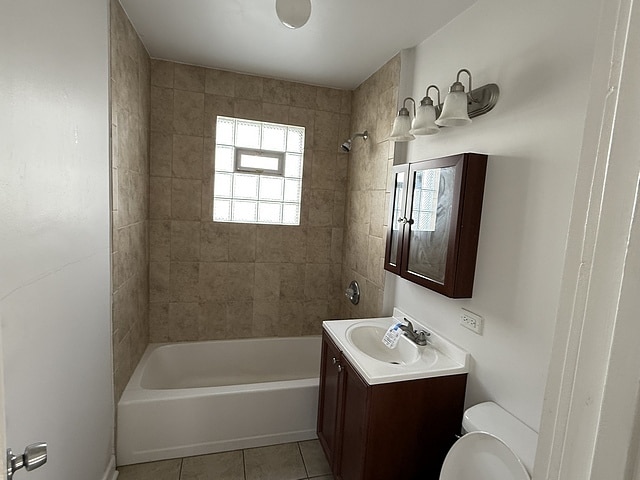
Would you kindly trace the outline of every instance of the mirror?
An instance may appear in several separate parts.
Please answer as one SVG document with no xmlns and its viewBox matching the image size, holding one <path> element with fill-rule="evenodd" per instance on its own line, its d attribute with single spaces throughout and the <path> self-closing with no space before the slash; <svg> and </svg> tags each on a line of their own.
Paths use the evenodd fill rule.
<svg viewBox="0 0 640 480">
<path fill-rule="evenodd" d="M 387 249 L 385 253 L 385 269 L 444 295 L 455 298 L 467 298 L 472 296 L 487 159 L 485 155 L 466 153 L 448 157 L 426 160 L 408 165 L 394 167 L 394 185 L 387 237 Z"/>
</svg>

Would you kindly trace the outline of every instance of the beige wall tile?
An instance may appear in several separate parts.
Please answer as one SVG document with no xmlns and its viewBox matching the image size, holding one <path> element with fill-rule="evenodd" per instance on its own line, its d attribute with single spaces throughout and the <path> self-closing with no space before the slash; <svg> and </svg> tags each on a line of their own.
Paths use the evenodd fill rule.
<svg viewBox="0 0 640 480">
<path fill-rule="evenodd" d="M 301 263 L 306 262 L 306 249 L 308 238 L 307 227 L 281 227 L 282 231 L 280 247 L 280 257 L 282 262 Z"/>
<path fill-rule="evenodd" d="M 337 89 L 329 88 L 317 87 L 317 93 L 316 102 L 318 110 L 340 113 L 341 109 L 342 99 L 342 91 Z"/>
<path fill-rule="evenodd" d="M 227 314 L 227 306 L 226 302 L 211 301 L 200 304 L 200 310 L 198 323 L 199 333 L 198 340 L 208 340 L 225 339 L 228 337 Z"/>
<path fill-rule="evenodd" d="M 151 98 L 150 125 L 151 130 L 166 133 L 173 133 L 174 98 L 173 89 L 152 86 L 150 90 Z"/>
<path fill-rule="evenodd" d="M 149 334 L 149 301 L 151 292 L 149 262 L 151 244 L 148 228 L 150 193 L 149 173 L 150 169 L 150 144 L 149 140 L 150 116 L 159 132 L 168 126 L 172 116 L 171 106 L 172 90 L 155 87 L 153 93 L 157 105 L 152 114 L 150 107 L 150 61 L 142 44 L 119 3 L 112 0 L 110 9 L 111 21 L 110 28 L 111 109 L 113 122 L 111 136 L 113 159 L 113 169 L 112 240 L 111 244 L 113 277 L 112 306 L 112 334 L 114 350 L 113 374 L 115 402 L 117 402 L 148 342 Z M 160 275 L 156 275 L 157 269 L 153 269 L 154 292 L 161 288 Z"/>
<path fill-rule="evenodd" d="M 280 304 L 279 300 L 254 300 L 253 305 L 253 321 L 252 334 L 257 337 L 274 336 L 278 336 L 277 326 L 280 320 Z"/>
<path fill-rule="evenodd" d="M 169 88 L 173 88 L 174 80 L 174 64 L 175 63 L 161 60 L 152 59 L 150 64 L 151 68 L 151 85 L 156 86 Z"/>
<path fill-rule="evenodd" d="M 300 300 L 294 300 L 290 301 L 280 301 L 280 314 L 276 324 L 276 335 L 281 336 L 299 336 L 303 334 L 303 327 L 305 310 L 304 309 L 304 301 Z"/>
<path fill-rule="evenodd" d="M 229 260 L 229 223 L 207 222 L 202 222 L 200 235 L 201 261 L 206 262 L 225 262 Z"/>
<path fill-rule="evenodd" d="M 202 182 L 199 180 L 193 180 L 174 178 L 171 181 L 171 218 L 175 220 L 200 220 L 201 216 L 201 192 Z"/>
<path fill-rule="evenodd" d="M 283 124 L 289 124 L 289 107 L 285 105 L 281 105 L 277 104 L 264 102 L 262 105 L 263 112 L 262 113 L 264 120 L 265 121 Z"/>
<path fill-rule="evenodd" d="M 201 226 L 199 221 L 179 221 L 173 220 L 171 223 L 171 261 L 182 262 L 200 262 L 200 230 Z"/>
<path fill-rule="evenodd" d="M 304 300 L 327 300 L 329 291 L 330 269 L 330 265 L 326 264 L 307 264 L 305 269 Z"/>
<path fill-rule="evenodd" d="M 236 98 L 234 105 L 234 116 L 237 118 L 262 121 L 263 119 L 263 103 L 259 100 L 249 100 L 238 98 Z"/>
<path fill-rule="evenodd" d="M 252 262 L 256 260 L 256 242 L 258 226 L 251 224 L 240 224 L 228 223 L 229 257 L 229 261 L 234 262 Z"/>
<path fill-rule="evenodd" d="M 198 179 L 202 179 L 203 159 L 203 136 L 174 135 L 173 140 L 172 171 L 173 177 L 181 178 Z"/>
<path fill-rule="evenodd" d="M 149 253 L 150 261 L 154 261 L 158 262 L 170 260 L 171 248 L 171 221 L 167 220 L 151 220 L 149 223 Z"/>
<path fill-rule="evenodd" d="M 255 263 L 236 263 L 228 262 L 227 285 L 228 297 L 229 301 L 252 301 L 254 297 Z"/>
<path fill-rule="evenodd" d="M 170 291 L 170 262 L 150 262 L 149 267 L 149 299 L 151 303 L 157 303 L 168 302 Z"/>
<path fill-rule="evenodd" d="M 150 214 L 155 223 L 151 229 L 155 277 L 154 304 L 166 305 L 165 324 L 157 324 L 162 332 L 158 337 L 182 340 L 319 333 L 321 322 L 331 313 L 339 311 L 340 301 L 330 297 L 338 290 L 341 296 L 341 263 L 349 156 L 337 154 L 339 145 L 350 134 L 352 93 L 344 91 L 189 66 L 155 63 L 152 100 L 155 117 L 151 125 L 154 132 Z M 215 223 L 211 221 L 213 159 L 216 116 L 223 115 L 305 126 L 305 159 L 301 223 L 298 227 Z M 171 220 L 170 244 L 167 245 L 167 220 Z M 124 205 L 125 217 L 135 215 Z M 125 180 L 133 190 L 136 180 Z M 160 294 L 157 285 L 164 286 L 164 298 Z M 363 270 L 367 269 L 367 255 L 365 250 Z M 361 241 L 366 245 L 367 236 L 360 235 Z"/>
<path fill-rule="evenodd" d="M 227 280 L 228 274 L 228 263 L 224 262 L 204 262 L 200 264 L 199 275 L 199 283 L 200 299 L 203 301 L 221 303 L 231 300 L 236 300 L 230 297 L 230 290 Z"/>
<path fill-rule="evenodd" d="M 334 205 L 334 190 L 312 190 L 309 205 L 309 226 L 331 226 L 333 221 Z"/>
<path fill-rule="evenodd" d="M 318 150 L 326 150 L 332 152 L 337 152 L 341 144 L 346 139 L 338 140 L 340 131 L 340 115 L 335 113 L 327 112 L 317 111 L 315 115 L 314 134 L 314 148 Z"/>
<path fill-rule="evenodd" d="M 199 302 L 199 274 L 200 264 L 196 262 L 171 262 L 170 269 L 170 302 Z"/>
<path fill-rule="evenodd" d="M 171 303 L 169 306 L 169 316 L 170 320 L 169 327 L 169 333 L 170 341 L 178 342 L 185 341 L 194 341 L 198 339 L 199 335 L 199 327 L 200 307 L 198 303 L 181 303 Z"/>
<path fill-rule="evenodd" d="M 307 233 L 307 246 L 306 261 L 309 263 L 331 263 L 332 259 L 332 227 L 309 227 Z"/>
<path fill-rule="evenodd" d="M 150 188 L 149 211 L 151 219 L 171 219 L 171 186 L 172 182 L 171 178 L 159 177 L 152 176 L 150 179 Z"/>
<path fill-rule="evenodd" d="M 235 96 L 241 99 L 262 101 L 263 97 L 263 78 L 258 76 L 244 75 L 238 74 L 235 79 Z"/>
<path fill-rule="evenodd" d="M 234 117 L 235 109 L 235 99 L 231 97 L 227 97 L 219 95 L 206 94 L 205 97 L 204 132 L 205 137 L 215 137 L 215 131 L 217 119 L 217 116 L 221 116 Z"/>
<path fill-rule="evenodd" d="M 321 189 L 332 190 L 336 189 L 336 155 L 334 152 L 326 151 L 315 151 L 312 157 L 312 166 L 311 185 L 313 189 Z"/>
<path fill-rule="evenodd" d="M 174 69 L 174 88 L 178 90 L 183 90 L 193 92 L 199 92 L 203 93 L 205 90 L 205 68 L 189 65 L 176 63 Z"/>
<path fill-rule="evenodd" d="M 257 229 L 256 242 L 256 262 L 267 263 L 281 262 L 285 260 L 281 247 L 283 227 L 273 226 L 259 225 Z"/>
<path fill-rule="evenodd" d="M 266 78 L 263 81 L 263 95 L 262 99 L 266 102 L 274 104 L 289 105 L 290 103 L 290 83 L 282 80 Z"/>
<path fill-rule="evenodd" d="M 304 286 L 305 282 L 306 266 L 303 264 L 281 263 L 280 266 L 280 299 L 284 302 L 299 301 L 304 299 Z"/>
<path fill-rule="evenodd" d="M 170 177 L 173 151 L 173 135 L 171 134 L 159 132 L 150 132 L 150 174 L 154 176 L 161 176 Z"/>
<path fill-rule="evenodd" d="M 298 83 L 292 83 L 290 89 L 290 104 L 293 106 L 311 110 L 317 110 L 317 87 Z"/>
<path fill-rule="evenodd" d="M 255 277 L 254 300 L 269 301 L 279 301 L 280 297 L 280 276 L 281 272 L 279 267 L 280 263 L 255 263 Z"/>
<path fill-rule="evenodd" d="M 244 338 L 253 336 L 253 300 L 243 300 L 235 301 L 236 300 L 227 302 L 227 330 L 229 338 Z"/>
<path fill-rule="evenodd" d="M 229 72 L 220 70 L 206 69 L 205 76 L 205 92 L 209 94 L 219 95 L 231 97 L 235 97 L 235 86 L 236 74 Z"/>
<path fill-rule="evenodd" d="M 173 133 L 185 135 L 198 136 L 203 136 L 204 106 L 204 94 L 178 90 L 174 90 L 173 123 Z"/>
<path fill-rule="evenodd" d="M 322 331 L 322 321 L 328 318 L 328 304 L 326 300 L 307 300 L 304 305 L 304 316 L 302 328 L 302 335 L 319 335 Z"/>
<path fill-rule="evenodd" d="M 169 342 L 169 303 L 151 303 L 149 306 L 149 322 L 150 342 L 156 343 L 161 342 Z"/>
</svg>

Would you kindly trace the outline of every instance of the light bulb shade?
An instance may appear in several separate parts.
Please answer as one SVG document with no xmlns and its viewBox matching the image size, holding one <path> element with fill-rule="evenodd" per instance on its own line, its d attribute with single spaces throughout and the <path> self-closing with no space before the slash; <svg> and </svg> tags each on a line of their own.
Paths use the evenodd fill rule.
<svg viewBox="0 0 640 480">
<path fill-rule="evenodd" d="M 468 113 L 468 103 L 467 94 L 462 91 L 453 91 L 446 96 L 440 117 L 435 121 L 436 125 L 448 127 L 462 126 L 471 123 Z"/>
<path fill-rule="evenodd" d="M 392 131 L 389 139 L 397 142 L 410 141 L 416 138 L 410 133 L 411 125 L 411 121 L 409 115 L 398 115 L 394 121 Z"/>
<path fill-rule="evenodd" d="M 420 105 L 417 110 L 417 113 L 410 133 L 414 135 L 431 135 L 439 133 L 439 127 L 435 124 L 436 116 L 434 105 Z"/>
<path fill-rule="evenodd" d="M 278 17 L 282 24 L 289 28 L 294 29 L 304 26 L 310 18 L 311 10 L 311 0 L 276 0 L 276 12 Z"/>
</svg>

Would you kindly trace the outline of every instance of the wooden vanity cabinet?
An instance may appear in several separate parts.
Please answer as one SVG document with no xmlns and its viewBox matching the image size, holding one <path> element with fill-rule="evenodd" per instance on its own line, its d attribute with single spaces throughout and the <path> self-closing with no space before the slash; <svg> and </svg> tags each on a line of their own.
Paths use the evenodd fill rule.
<svg viewBox="0 0 640 480">
<path fill-rule="evenodd" d="M 318 419 L 318 437 L 337 480 L 389 480 L 438 479 L 443 460 L 460 430 L 463 411 L 466 382 L 466 374 L 455 375 L 374 385 L 368 385 L 340 351 L 325 331 L 323 336 Z"/>
<path fill-rule="evenodd" d="M 487 161 L 487 155 L 464 153 L 394 167 L 392 196 L 389 211 L 384 268 L 408 280 L 451 298 L 468 298 L 472 297 Z"/>
</svg>

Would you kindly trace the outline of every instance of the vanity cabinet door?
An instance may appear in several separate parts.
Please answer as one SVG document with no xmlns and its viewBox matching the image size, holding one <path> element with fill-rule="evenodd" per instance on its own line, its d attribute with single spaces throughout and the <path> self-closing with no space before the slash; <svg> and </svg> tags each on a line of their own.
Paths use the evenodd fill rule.
<svg viewBox="0 0 640 480">
<path fill-rule="evenodd" d="M 339 468 L 337 470 L 339 480 L 362 480 L 366 478 L 365 474 L 368 437 L 368 416 L 369 412 L 368 401 L 371 389 L 350 364 L 347 360 L 343 359 L 342 383 L 344 388 L 343 401 L 343 416 L 341 429 L 342 443 Z"/>
<path fill-rule="evenodd" d="M 339 432 L 339 422 L 341 410 L 342 378 L 341 355 L 339 350 L 323 331 L 321 372 L 320 377 L 319 400 L 317 431 L 319 440 L 334 471 L 338 460 L 337 455 L 341 440 Z"/>
<path fill-rule="evenodd" d="M 402 165 L 393 167 L 393 184 L 392 195 L 389 207 L 388 226 L 386 242 L 385 259 L 384 269 L 400 275 L 401 271 L 402 245 L 402 240 L 408 221 L 405 215 L 405 211 L 407 194 L 407 183 L 409 172 L 409 165 Z"/>
</svg>

